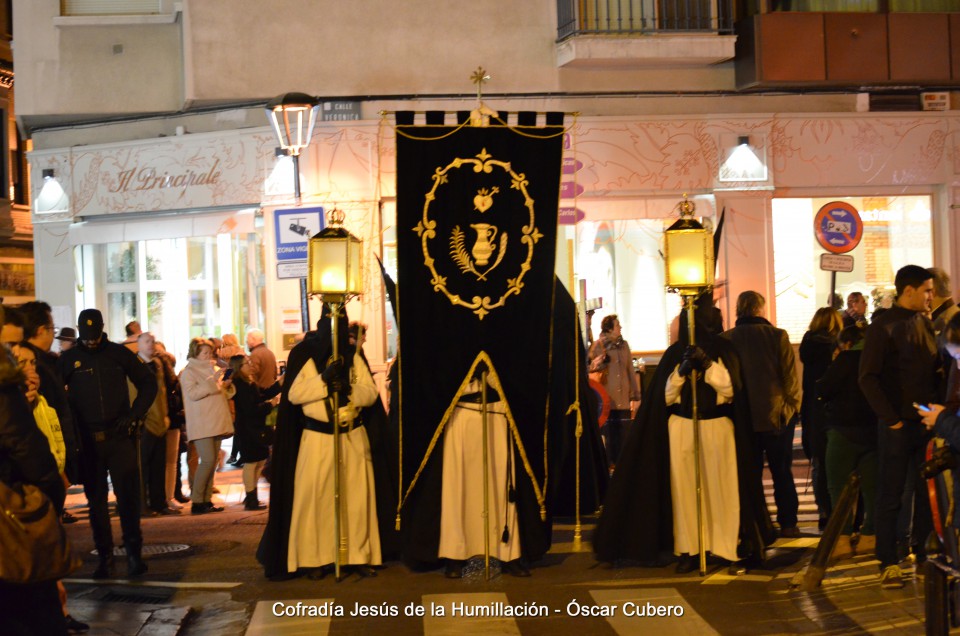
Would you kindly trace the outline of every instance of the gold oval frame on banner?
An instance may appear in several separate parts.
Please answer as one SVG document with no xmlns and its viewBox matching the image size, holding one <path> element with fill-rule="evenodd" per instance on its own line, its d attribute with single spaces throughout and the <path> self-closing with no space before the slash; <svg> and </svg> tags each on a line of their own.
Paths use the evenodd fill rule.
<svg viewBox="0 0 960 636">
<path fill-rule="evenodd" d="M 543 236 L 535 226 L 534 202 L 525 188 L 529 183 L 524 174 L 513 172 L 510 162 L 495 160 L 484 149 L 474 158 L 456 158 L 444 168 L 437 168 L 433 176 L 434 186 L 425 196 L 423 219 L 413 229 L 421 239 L 424 263 L 433 276 L 430 282 L 434 290 L 445 294 L 453 305 L 460 305 L 473 311 L 481 320 L 494 309 L 504 306 L 508 297 L 520 294 L 523 287 L 522 277 L 530 270 L 535 245 Z M 447 277 L 439 275 L 434 266 L 435 260 L 429 252 L 428 240 L 437 237 L 436 228 L 437 223 L 429 218 L 430 205 L 436 198 L 436 193 L 439 186 L 448 182 L 447 173 L 452 169 L 459 169 L 465 166 L 471 166 L 474 172 L 492 173 L 495 166 L 499 167 L 509 174 L 512 180 L 511 188 L 520 191 L 524 197 L 525 207 L 529 210 L 530 222 L 522 227 L 521 242 L 528 244 L 527 259 L 521 264 L 519 273 L 516 278 L 507 279 L 507 290 L 493 303 L 490 296 L 474 296 L 469 302 L 447 290 Z"/>
</svg>

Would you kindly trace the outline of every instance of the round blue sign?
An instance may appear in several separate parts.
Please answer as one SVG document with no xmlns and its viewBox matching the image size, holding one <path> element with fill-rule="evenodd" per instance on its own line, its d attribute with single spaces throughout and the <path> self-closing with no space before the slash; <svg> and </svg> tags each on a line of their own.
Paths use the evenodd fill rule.
<svg viewBox="0 0 960 636">
<path fill-rule="evenodd" d="M 852 205 L 839 201 L 824 204 L 815 216 L 814 226 L 816 237 L 820 245 L 829 252 L 839 254 L 851 251 L 859 244 L 863 233 L 863 224 L 858 212 Z"/>
</svg>

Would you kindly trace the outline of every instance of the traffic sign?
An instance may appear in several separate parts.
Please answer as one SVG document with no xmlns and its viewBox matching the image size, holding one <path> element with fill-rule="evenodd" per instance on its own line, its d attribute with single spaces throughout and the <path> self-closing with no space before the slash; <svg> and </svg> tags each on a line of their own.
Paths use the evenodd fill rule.
<svg viewBox="0 0 960 636">
<path fill-rule="evenodd" d="M 858 212 L 852 205 L 841 201 L 833 201 L 822 206 L 815 216 L 814 227 L 816 237 L 821 247 L 834 254 L 842 254 L 853 250 L 860 242 L 863 232 L 863 224 Z"/>
<path fill-rule="evenodd" d="M 822 271 L 841 272 L 852 272 L 854 268 L 854 257 L 851 255 L 835 254 L 820 254 L 820 268 Z"/>
</svg>

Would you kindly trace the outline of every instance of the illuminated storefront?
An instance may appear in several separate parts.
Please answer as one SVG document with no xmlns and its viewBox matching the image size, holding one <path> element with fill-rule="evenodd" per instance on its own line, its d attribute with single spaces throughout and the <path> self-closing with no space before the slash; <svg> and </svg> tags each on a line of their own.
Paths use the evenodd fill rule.
<svg viewBox="0 0 960 636">
<path fill-rule="evenodd" d="M 694 117 L 567 117 L 556 275 L 577 295 L 584 280 L 587 297 L 604 299 L 594 321 L 595 334 L 602 314 L 617 313 L 634 351 L 662 351 L 669 343 L 670 325 L 679 311 L 678 300 L 664 291 L 660 240 L 683 194 L 689 195 L 708 225 L 716 226 L 723 214 L 716 295 L 728 324 L 732 324 L 736 295 L 752 288 L 769 299 L 770 317 L 797 338 L 829 293 L 829 274 L 820 271 L 812 217 L 823 202 L 841 199 L 858 208 L 866 225 L 864 239 L 853 252 L 855 271 L 837 275 L 837 292 L 864 291 L 881 301 L 896 268 L 908 262 L 960 272 L 956 189 L 960 184 L 960 151 L 953 144 L 960 117 L 947 113 Z M 195 334 L 241 333 L 249 326 L 263 327 L 270 345 L 283 357 L 300 331 L 298 282 L 279 256 L 275 212 L 293 209 L 290 159 L 276 156 L 272 131 L 267 127 L 109 145 L 35 151 L 29 156 L 34 175 L 51 168 L 65 192 L 52 207 L 35 209 L 38 296 L 61 308 L 65 316 L 91 304 L 104 308 L 111 337 L 122 337 L 122 323 L 135 316 L 181 351 Z M 388 272 L 393 272 L 395 237 L 395 174 L 394 135 L 390 124 L 366 120 L 320 123 L 300 162 L 304 208 L 343 209 L 347 228 L 364 241 L 369 292 L 348 307 L 351 317 L 369 324 L 367 353 L 376 370 L 394 353 L 393 333 L 374 255 L 380 255 Z M 318 315 L 318 304 L 312 300 L 311 321 Z"/>
</svg>

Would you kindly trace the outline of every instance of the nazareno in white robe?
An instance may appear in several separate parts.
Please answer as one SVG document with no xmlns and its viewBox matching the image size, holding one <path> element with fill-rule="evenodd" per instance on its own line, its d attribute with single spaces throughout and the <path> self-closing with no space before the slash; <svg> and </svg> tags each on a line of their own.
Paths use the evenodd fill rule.
<svg viewBox="0 0 960 636">
<path fill-rule="evenodd" d="M 700 461 L 701 468 L 704 530 L 704 549 L 715 555 L 736 562 L 740 519 L 739 489 L 734 424 L 728 417 L 700 419 L 701 446 Z M 668 422 L 670 453 L 670 477 L 673 514 L 674 552 L 678 554 L 699 554 L 696 500 L 696 467 L 694 447 L 694 430 L 692 420 L 671 413 Z M 721 361 L 715 361 L 706 371 L 700 381 L 705 381 L 717 392 L 717 404 L 732 403 L 733 390 L 729 372 Z M 676 368 L 667 380 L 665 394 L 667 407 L 680 401 L 681 390 L 688 378 L 679 376 Z"/>
<path fill-rule="evenodd" d="M 443 464 L 439 558 L 462 560 L 484 554 L 483 434 L 481 404 L 459 402 L 444 430 L 443 447 Z M 487 529 L 491 556 L 505 562 L 521 558 L 516 505 L 508 501 L 507 489 L 508 461 L 513 445 L 508 443 L 509 432 L 504 401 L 488 403 L 488 451 L 489 521 Z M 481 391 L 481 383 L 474 379 L 465 390 L 465 395 Z M 516 467 L 514 461 L 510 466 L 510 474 L 515 484 Z M 505 525 L 508 533 L 508 542 L 501 542 Z"/>
<path fill-rule="evenodd" d="M 293 505 L 288 543 L 288 571 L 293 572 L 300 568 L 320 567 L 334 562 L 337 548 L 334 518 L 334 435 L 303 429 L 295 472 Z M 369 443 L 365 428 L 341 429 L 341 533 L 346 543 L 346 556 L 342 564 L 381 565 L 381 557 L 373 467 Z M 288 396 L 292 403 L 301 405 L 306 416 L 325 422 L 329 420 L 324 400 L 327 396 L 327 387 L 312 360 L 308 361 L 293 380 Z M 356 354 L 351 369 L 351 392 L 349 404 L 340 407 L 340 421 L 353 420 L 360 408 L 371 405 L 380 396 L 364 360 Z"/>
</svg>

